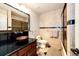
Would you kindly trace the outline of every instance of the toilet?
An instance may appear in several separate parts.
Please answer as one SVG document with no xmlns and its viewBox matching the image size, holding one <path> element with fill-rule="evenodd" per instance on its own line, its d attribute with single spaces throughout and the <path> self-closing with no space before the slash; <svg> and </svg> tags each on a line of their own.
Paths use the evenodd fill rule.
<svg viewBox="0 0 79 59">
<path fill-rule="evenodd" d="M 43 39 L 42 38 L 42 37 L 38 35 L 36 38 L 37 40 L 37 54 L 40 56 L 45 56 L 47 53 L 48 48 L 46 47 L 47 41 Z"/>
</svg>

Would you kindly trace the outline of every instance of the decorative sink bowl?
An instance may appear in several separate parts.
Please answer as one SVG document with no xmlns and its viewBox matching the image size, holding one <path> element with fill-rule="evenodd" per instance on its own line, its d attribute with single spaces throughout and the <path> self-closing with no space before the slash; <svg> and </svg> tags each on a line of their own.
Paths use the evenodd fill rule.
<svg viewBox="0 0 79 59">
<path fill-rule="evenodd" d="M 15 40 L 23 40 L 28 39 L 28 36 L 20 36 L 15 38 L 17 39 Z"/>
</svg>

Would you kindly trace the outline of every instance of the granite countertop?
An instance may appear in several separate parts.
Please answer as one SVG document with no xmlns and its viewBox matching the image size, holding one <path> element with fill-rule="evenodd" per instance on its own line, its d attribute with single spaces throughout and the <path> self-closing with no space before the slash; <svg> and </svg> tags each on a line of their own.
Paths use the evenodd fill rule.
<svg viewBox="0 0 79 59">
<path fill-rule="evenodd" d="M 28 43 L 20 45 L 17 44 L 17 41 L 13 42 L 9 44 L 7 44 L 0 46 L 0 56 L 8 56 L 13 53 L 21 49 L 22 48 L 26 47 L 27 46 L 33 42 L 35 41 L 35 39 L 29 38 L 28 41 Z"/>
</svg>

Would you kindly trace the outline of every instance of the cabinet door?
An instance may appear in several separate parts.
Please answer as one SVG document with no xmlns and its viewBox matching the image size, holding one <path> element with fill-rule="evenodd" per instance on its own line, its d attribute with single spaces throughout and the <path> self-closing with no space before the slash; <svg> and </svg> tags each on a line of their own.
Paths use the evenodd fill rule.
<svg viewBox="0 0 79 59">
<path fill-rule="evenodd" d="M 26 49 L 24 48 L 18 51 L 20 57 L 21 56 L 25 56 L 26 54 Z"/>
<path fill-rule="evenodd" d="M 7 11 L 4 9 L 0 8 L 0 30 L 7 30 Z"/>
<path fill-rule="evenodd" d="M 36 42 L 33 42 L 32 45 L 31 50 L 32 48 L 32 56 L 35 56 L 37 51 L 36 44 Z"/>
<path fill-rule="evenodd" d="M 28 56 L 36 56 L 36 48 L 31 48 L 28 52 Z"/>
<path fill-rule="evenodd" d="M 28 56 L 36 56 L 37 49 L 36 48 L 36 42 L 32 42 L 34 43 L 31 43 L 31 49 L 29 49 Z"/>
<path fill-rule="evenodd" d="M 28 47 L 26 47 L 18 51 L 20 57 L 21 56 L 27 56 L 28 54 Z"/>
</svg>

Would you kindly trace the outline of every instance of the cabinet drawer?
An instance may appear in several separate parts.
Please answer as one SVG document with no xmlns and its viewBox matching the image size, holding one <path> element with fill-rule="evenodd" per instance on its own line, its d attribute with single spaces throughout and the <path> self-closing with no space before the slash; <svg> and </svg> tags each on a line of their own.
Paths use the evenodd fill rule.
<svg viewBox="0 0 79 59">
<path fill-rule="evenodd" d="M 24 48 L 18 51 L 20 57 L 21 56 L 25 56 L 27 54 L 27 50 L 28 49 Z"/>
</svg>

